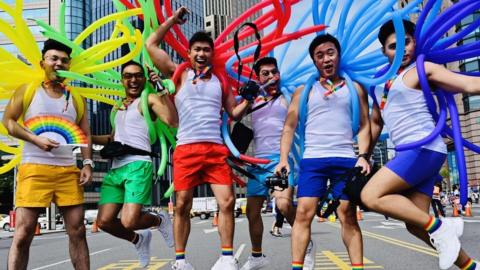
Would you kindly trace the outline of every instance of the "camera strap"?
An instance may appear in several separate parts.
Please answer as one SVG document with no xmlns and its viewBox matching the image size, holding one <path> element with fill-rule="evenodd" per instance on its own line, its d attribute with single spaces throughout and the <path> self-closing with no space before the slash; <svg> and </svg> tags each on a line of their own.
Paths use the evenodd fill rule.
<svg viewBox="0 0 480 270">
<path fill-rule="evenodd" d="M 260 56 L 261 48 L 261 38 L 257 27 L 254 23 L 248 22 L 246 22 L 239 27 L 234 34 L 234 47 L 235 53 L 238 59 L 238 67 L 237 71 L 238 75 L 237 80 L 237 89 L 240 89 L 240 79 L 243 69 L 243 63 L 241 58 L 239 54 L 240 45 L 239 38 L 238 36 L 240 31 L 244 26 L 248 26 L 254 30 L 255 36 L 258 42 L 258 44 L 255 50 L 254 55 L 254 62 L 253 60 L 254 66 Z M 251 68 L 249 76 L 248 81 L 251 81 L 252 74 L 253 72 L 253 68 Z"/>
</svg>

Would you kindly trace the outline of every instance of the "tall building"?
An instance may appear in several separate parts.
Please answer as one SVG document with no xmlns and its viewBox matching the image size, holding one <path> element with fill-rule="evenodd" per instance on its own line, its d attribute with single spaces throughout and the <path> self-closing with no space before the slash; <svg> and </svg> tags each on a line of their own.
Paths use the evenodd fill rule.
<svg viewBox="0 0 480 270">
<path fill-rule="evenodd" d="M 259 0 L 248 0 L 244 1 L 230 0 L 203 0 L 204 5 L 205 31 L 209 33 L 214 39 L 232 22 L 241 14 L 254 5 L 260 2 Z M 250 19 L 259 17 L 257 13 L 250 17 Z"/>
</svg>

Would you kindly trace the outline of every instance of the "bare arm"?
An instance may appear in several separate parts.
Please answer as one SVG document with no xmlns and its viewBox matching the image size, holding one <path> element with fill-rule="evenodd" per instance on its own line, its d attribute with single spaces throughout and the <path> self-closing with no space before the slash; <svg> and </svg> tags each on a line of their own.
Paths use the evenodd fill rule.
<svg viewBox="0 0 480 270">
<path fill-rule="evenodd" d="M 377 104 L 374 101 L 373 106 L 372 113 L 370 117 L 371 138 L 370 148 L 369 153 L 372 153 L 375 146 L 381 133 L 384 124 L 381 115 L 380 110 Z"/>
<path fill-rule="evenodd" d="M 161 121 L 167 124 L 172 127 L 178 127 L 178 114 L 175 107 L 170 99 L 168 95 L 160 96 L 156 94 L 150 94 L 148 97 L 149 106 L 155 114 L 159 117 Z"/>
<path fill-rule="evenodd" d="M 436 64 L 429 62 L 425 62 L 425 69 L 429 81 L 439 87 L 450 92 L 458 93 L 459 92 L 475 95 L 480 94 L 480 77 L 462 75 L 451 71 L 441 65 Z"/>
<path fill-rule="evenodd" d="M 288 108 L 287 117 L 285 121 L 284 126 L 282 133 L 280 145 L 280 162 L 288 163 L 288 156 L 290 152 L 296 128 L 298 123 L 299 111 L 299 106 L 301 94 L 304 88 L 305 87 L 301 86 L 295 92 L 292 98 L 292 101 Z"/>
<path fill-rule="evenodd" d="M 247 111 L 251 104 L 249 101 L 245 100 L 238 104 L 237 103 L 232 93 L 229 88 L 228 93 L 228 94 L 225 98 L 224 107 L 227 113 L 233 120 L 237 121 L 241 120 L 244 115 Z"/>
<path fill-rule="evenodd" d="M 180 7 L 174 14 L 158 27 L 158 29 L 149 36 L 145 44 L 147 51 L 152 59 L 153 63 L 162 74 L 169 78 L 172 76 L 176 69 L 176 65 L 165 51 L 159 47 L 160 43 L 164 40 L 165 36 L 170 29 L 175 24 L 181 24 L 185 22 L 185 20 L 181 19 L 185 13 L 189 11 L 184 7 Z"/>
<path fill-rule="evenodd" d="M 359 99 L 360 107 L 360 124 L 359 131 L 357 135 L 359 150 L 359 154 L 365 154 L 369 153 L 371 140 L 371 133 L 369 115 L 369 110 L 367 94 L 366 93 L 362 86 L 355 82 L 355 87 L 357 91 Z M 368 158 L 360 156 L 356 164 L 356 166 L 362 167 L 362 173 L 370 174 L 370 164 Z"/>
<path fill-rule="evenodd" d="M 369 117 L 369 112 L 368 101 L 366 93 L 360 84 L 354 83 L 359 97 L 360 105 L 360 125 L 358 135 L 357 134 L 358 140 L 359 150 L 360 154 L 364 153 L 368 153 L 370 148 L 371 138 L 370 124 Z"/>
<path fill-rule="evenodd" d="M 94 144 L 101 145 L 105 145 L 112 141 L 113 141 L 113 134 L 108 134 L 110 135 L 92 135 L 92 143 Z"/>
</svg>

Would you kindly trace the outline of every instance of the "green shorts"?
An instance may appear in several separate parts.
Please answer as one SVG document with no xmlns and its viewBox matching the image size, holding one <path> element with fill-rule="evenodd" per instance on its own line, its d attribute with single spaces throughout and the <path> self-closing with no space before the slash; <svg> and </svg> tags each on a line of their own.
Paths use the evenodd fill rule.
<svg viewBox="0 0 480 270">
<path fill-rule="evenodd" d="M 115 203 L 116 204 L 132 203 L 136 204 L 151 205 L 152 178 L 153 174 L 153 167 L 152 162 L 146 161 L 135 161 L 118 168 L 112 169 L 104 178 L 101 188 L 99 204 Z"/>
</svg>

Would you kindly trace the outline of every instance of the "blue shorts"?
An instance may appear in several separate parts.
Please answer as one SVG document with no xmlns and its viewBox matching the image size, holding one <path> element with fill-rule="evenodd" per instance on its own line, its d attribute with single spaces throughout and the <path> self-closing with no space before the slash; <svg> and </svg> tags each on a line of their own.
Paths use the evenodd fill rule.
<svg viewBox="0 0 480 270">
<path fill-rule="evenodd" d="M 267 164 L 263 165 L 259 165 L 263 170 L 253 168 L 249 168 L 248 172 L 252 173 L 257 179 L 253 179 L 249 178 L 247 184 L 247 192 L 246 197 L 257 197 L 262 196 L 269 197 L 269 189 L 264 183 L 267 177 L 272 176 L 275 168 L 279 162 L 279 155 L 272 156 L 264 157 L 271 160 L 271 162 Z M 290 170 L 289 179 L 289 185 L 292 187 L 296 185 L 293 175 L 294 164 L 293 160 L 289 159 Z"/>
<path fill-rule="evenodd" d="M 446 159 L 446 154 L 424 148 L 417 148 L 415 149 L 397 152 L 396 156 L 385 165 L 389 169 L 399 176 L 412 187 L 412 190 L 423 193 L 430 197 L 432 196 L 434 184 L 439 180 L 439 172 Z"/>
<path fill-rule="evenodd" d="M 332 188 L 331 190 L 333 197 L 343 200 L 349 200 L 348 196 L 343 193 L 344 188 L 346 183 L 345 178 L 346 171 L 354 167 L 357 161 L 356 158 L 331 157 L 327 158 L 306 158 L 301 160 L 298 184 L 297 197 L 320 197 L 324 196 L 327 190 L 327 183 L 329 179 Z"/>
</svg>

